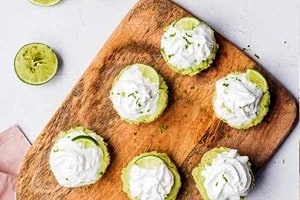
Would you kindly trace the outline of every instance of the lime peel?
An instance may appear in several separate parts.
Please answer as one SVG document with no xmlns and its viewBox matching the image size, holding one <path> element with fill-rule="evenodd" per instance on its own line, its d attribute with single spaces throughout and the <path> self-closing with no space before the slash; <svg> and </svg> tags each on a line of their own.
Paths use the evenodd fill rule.
<svg viewBox="0 0 300 200">
<path fill-rule="evenodd" d="M 80 143 L 82 143 L 86 149 L 87 148 L 92 147 L 99 146 L 99 144 L 93 137 L 85 135 L 80 135 L 78 136 L 73 138 L 72 141 Z"/>
<path fill-rule="evenodd" d="M 58 4 L 61 0 L 30 0 L 31 3 L 35 5 L 42 6 L 46 6 L 44 7 L 51 6 Z"/>
</svg>

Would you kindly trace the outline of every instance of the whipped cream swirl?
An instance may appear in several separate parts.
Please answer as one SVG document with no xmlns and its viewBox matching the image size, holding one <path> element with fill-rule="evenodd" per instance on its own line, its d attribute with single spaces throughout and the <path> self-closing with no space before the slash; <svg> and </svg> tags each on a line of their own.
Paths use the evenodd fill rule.
<svg viewBox="0 0 300 200">
<path fill-rule="evenodd" d="M 49 160 L 51 169 L 53 173 L 59 184 L 65 187 L 76 187 L 93 183 L 99 178 L 99 170 L 101 166 L 102 154 L 101 150 L 97 147 L 93 147 L 85 148 L 81 143 L 77 143 L 71 140 L 75 137 L 87 134 L 81 131 L 74 130 L 74 131 L 59 139 L 54 145 L 51 150 Z M 92 137 L 96 140 L 98 139 L 96 134 L 88 134 Z"/>
<path fill-rule="evenodd" d="M 159 166 L 148 168 L 143 168 L 136 165 L 132 166 L 129 173 L 129 188 L 132 197 L 142 200 L 164 200 L 170 192 L 174 183 L 174 177 L 172 173 L 165 164 L 160 164 Z"/>
<path fill-rule="evenodd" d="M 216 82 L 215 89 L 215 98 L 213 103 L 213 107 L 215 112 L 218 117 L 226 121 L 230 126 L 237 127 L 246 124 L 251 123 L 251 121 L 257 117 L 259 110 L 259 104 L 263 94 L 263 90 L 253 83 L 249 81 L 246 77 L 246 73 L 241 73 L 239 74 L 230 74 L 220 79 Z"/>
<path fill-rule="evenodd" d="M 247 195 L 251 185 L 252 179 L 250 172 L 250 167 L 248 163 L 248 156 L 241 156 L 236 152 L 238 151 L 233 149 L 228 152 L 219 153 L 210 166 L 206 165 L 205 171 L 204 169 L 201 174 L 205 178 L 204 185 L 208 195 L 211 200 L 240 200 L 240 196 L 245 196 Z"/>
<path fill-rule="evenodd" d="M 159 87 L 158 83 L 149 82 L 151 81 L 144 77 L 139 69 L 139 64 L 134 64 L 121 74 L 118 80 L 113 87 L 112 91 L 110 93 L 110 98 L 112 102 L 115 109 L 121 117 L 127 119 L 131 120 L 135 120 L 143 116 L 152 114 L 156 111 L 159 98 Z"/>
<path fill-rule="evenodd" d="M 203 61 L 207 60 L 212 53 L 214 46 L 216 43 L 213 30 L 209 26 L 204 23 L 198 23 L 200 24 L 191 30 L 187 30 L 179 29 L 175 28 L 174 25 L 169 26 L 167 30 L 164 33 L 161 40 L 161 48 L 168 60 L 169 64 L 179 69 L 185 69 L 199 65 Z"/>
</svg>

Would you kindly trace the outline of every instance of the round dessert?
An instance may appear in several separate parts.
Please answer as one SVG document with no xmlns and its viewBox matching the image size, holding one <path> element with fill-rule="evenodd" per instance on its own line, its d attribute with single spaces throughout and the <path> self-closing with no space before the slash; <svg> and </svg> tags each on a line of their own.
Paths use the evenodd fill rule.
<svg viewBox="0 0 300 200">
<path fill-rule="evenodd" d="M 216 42 L 213 29 L 204 22 L 195 18 L 191 17 L 184 17 L 178 20 L 177 20 L 167 27 L 166 28 L 161 39 L 161 52 L 165 61 L 167 62 L 171 69 L 183 75 L 188 75 L 192 76 L 196 74 L 209 67 L 215 58 L 219 46 Z"/>
<path fill-rule="evenodd" d="M 168 89 L 166 84 L 161 76 L 157 73 L 155 69 L 147 65 L 141 64 L 134 64 L 124 68 L 115 79 L 111 89 L 109 97 L 113 104 L 114 108 L 121 118 L 131 124 L 148 123 L 152 122 L 160 116 L 166 108 L 168 99 Z"/>
<path fill-rule="evenodd" d="M 45 83 L 51 80 L 55 75 L 58 69 L 58 59 L 55 53 L 52 48 L 47 45 L 40 43 L 30 43 L 21 47 L 17 53 L 14 60 L 14 68 L 18 78 L 23 82 L 32 85 L 40 85 Z"/>
<path fill-rule="evenodd" d="M 254 178 L 250 166 L 249 160 L 247 156 L 240 156 L 237 151 L 237 150 L 224 147 L 220 147 L 211 150 L 205 153 L 201 160 L 199 166 L 193 169 L 192 174 L 197 187 L 200 192 L 203 199 L 206 200 L 224 200 L 226 199 L 239 200 L 248 195 L 249 189 L 250 191 L 252 184 L 253 186 Z"/>
<path fill-rule="evenodd" d="M 123 184 L 123 190 L 128 196 L 132 200 L 147 200 L 151 199 L 156 200 L 175 200 L 181 185 L 180 176 L 178 172 L 176 167 L 167 154 L 163 153 L 151 152 L 141 154 L 133 159 L 122 171 L 121 177 Z"/>
<path fill-rule="evenodd" d="M 92 131 L 82 127 L 76 127 L 64 132 L 60 133 L 58 138 L 54 144 L 51 150 L 49 159 L 50 167 L 55 177 L 59 184 L 65 187 L 77 187 L 92 184 L 99 180 L 103 175 L 110 162 L 110 158 L 106 143 L 104 142 L 102 138 Z"/>
<path fill-rule="evenodd" d="M 264 77 L 257 71 L 252 69 L 248 69 L 245 73 L 232 73 L 220 79 L 216 83 L 215 88 L 215 92 L 213 100 L 213 108 L 215 113 L 217 117 L 226 123 L 230 126 L 237 129 L 247 129 L 256 125 L 260 123 L 268 112 L 270 103 L 270 95 L 268 89 L 268 85 Z"/>
</svg>

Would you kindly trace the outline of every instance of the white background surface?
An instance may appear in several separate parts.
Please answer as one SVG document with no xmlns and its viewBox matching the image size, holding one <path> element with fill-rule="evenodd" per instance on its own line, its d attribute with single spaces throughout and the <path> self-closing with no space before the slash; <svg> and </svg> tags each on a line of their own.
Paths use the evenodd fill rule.
<svg viewBox="0 0 300 200">
<path fill-rule="evenodd" d="M 32 142 L 37 136 L 54 113 L 104 43 L 131 7 L 135 4 L 137 0 L 63 0 L 59 5 L 47 8 L 37 7 L 24 0 L 10 0 L 1 3 L 0 12 L 0 130 L 4 130 L 18 123 Z M 275 1 L 271 0 L 228 0 L 224 1 L 216 0 L 176 0 L 176 2 L 206 21 L 215 29 L 239 47 L 243 48 L 250 44 L 250 50 L 246 53 L 253 58 L 276 77 L 294 96 L 298 99 L 300 43 L 299 17 L 300 7 L 298 0 Z M 299 170 L 298 153 L 299 149 L 298 126 L 291 134 L 258 177 L 256 182 L 256 186 L 247 199 L 252 200 L 293 200 L 299 198 Z M 62 65 L 56 77 L 50 82 L 45 85 L 36 87 L 25 85 L 17 79 L 13 67 L 13 59 L 18 49 L 24 44 L 35 41 L 45 43 L 52 46 L 62 59 Z M 260 59 L 255 58 L 254 54 L 259 55 Z"/>
</svg>

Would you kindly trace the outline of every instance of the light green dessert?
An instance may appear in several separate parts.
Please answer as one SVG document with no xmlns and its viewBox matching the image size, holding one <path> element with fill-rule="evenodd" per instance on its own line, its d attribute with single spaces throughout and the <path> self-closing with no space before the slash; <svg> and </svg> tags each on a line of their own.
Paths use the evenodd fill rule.
<svg viewBox="0 0 300 200">
<path fill-rule="evenodd" d="M 167 105 L 168 99 L 168 88 L 161 75 L 159 75 L 155 69 L 147 65 L 141 64 L 134 64 L 124 68 L 115 79 L 111 88 L 109 96 L 114 108 L 121 118 L 131 124 L 149 123 L 155 120 L 162 114 L 165 109 Z"/>
<path fill-rule="evenodd" d="M 71 188 L 76 187 L 92 184 L 99 180 L 105 172 L 110 162 L 110 158 L 106 143 L 102 140 L 104 139 L 98 135 L 94 132 L 88 129 L 81 127 L 77 127 L 60 133 L 51 150 L 49 159 L 50 167 L 56 179 L 60 185 Z"/>
<path fill-rule="evenodd" d="M 183 75 L 188 75 L 192 76 L 196 74 L 209 67 L 215 58 L 219 46 L 216 42 L 213 29 L 204 22 L 198 19 L 191 17 L 184 17 L 177 20 L 167 27 L 166 27 L 161 39 L 161 52 L 164 59 L 170 67 L 173 70 Z"/>
<path fill-rule="evenodd" d="M 249 69 L 244 73 L 232 73 L 220 79 L 216 83 L 215 88 L 215 92 L 213 100 L 213 108 L 215 113 L 217 117 L 226 123 L 230 126 L 237 129 L 247 129 L 256 125 L 260 123 L 268 112 L 270 103 L 270 94 L 268 90 L 268 84 L 265 78 L 257 71 L 253 69 Z"/>
<path fill-rule="evenodd" d="M 32 43 L 22 46 L 17 53 L 14 60 L 14 68 L 17 75 L 19 79 L 25 83 L 32 85 L 40 85 L 45 83 L 49 81 L 53 78 L 57 71 L 58 67 L 58 60 L 56 55 L 54 51 L 47 45 L 40 43 Z"/>
<path fill-rule="evenodd" d="M 254 177 L 251 170 L 249 160 L 247 156 L 240 156 L 237 151 L 237 150 L 224 147 L 218 147 L 220 148 L 215 148 L 209 151 L 204 154 L 198 167 L 193 169 L 192 173 L 196 186 L 204 200 L 221 200 L 230 199 L 239 200 L 243 198 L 248 195 L 249 191 L 253 185 L 254 181 Z"/>
<path fill-rule="evenodd" d="M 150 199 L 161 200 L 175 200 L 181 185 L 180 176 L 178 172 L 176 167 L 167 154 L 163 153 L 151 152 L 141 154 L 133 159 L 122 171 L 121 177 L 123 184 L 123 190 L 128 196 L 132 200 L 146 200 Z"/>
</svg>

